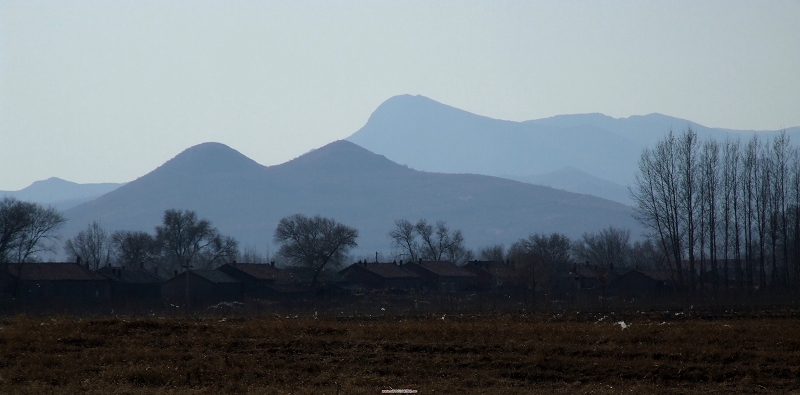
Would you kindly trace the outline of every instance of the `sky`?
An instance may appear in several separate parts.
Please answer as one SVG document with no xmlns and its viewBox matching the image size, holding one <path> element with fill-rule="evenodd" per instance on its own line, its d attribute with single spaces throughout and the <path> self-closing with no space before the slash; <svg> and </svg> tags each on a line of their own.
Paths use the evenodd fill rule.
<svg viewBox="0 0 800 395">
<path fill-rule="evenodd" d="M 356 132 L 383 101 L 398 94 L 418 94 L 480 115 L 517 121 L 567 114 L 600 112 L 617 118 L 658 112 L 710 126 L 737 129 L 782 129 L 800 124 L 800 1 L 420 1 L 12 1 L 0 0 L 0 190 L 19 190 L 38 180 L 55 177 L 81 183 L 126 182 L 146 174 L 187 148 L 206 141 L 222 142 L 264 165 L 279 164 Z"/>
</svg>

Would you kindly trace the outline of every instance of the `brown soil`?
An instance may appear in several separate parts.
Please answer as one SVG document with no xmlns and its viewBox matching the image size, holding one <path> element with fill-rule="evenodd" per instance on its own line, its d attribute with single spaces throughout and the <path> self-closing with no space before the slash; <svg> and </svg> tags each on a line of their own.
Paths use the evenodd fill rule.
<svg viewBox="0 0 800 395">
<path fill-rule="evenodd" d="M 476 316 L 349 318 L 277 317 L 240 319 L 212 317 L 202 318 L 130 318 L 11 317 L 0 321 L 0 393 L 111 393 L 134 394 L 153 393 L 186 394 L 246 393 L 255 394 L 377 394 L 386 389 L 415 389 L 421 394 L 446 393 L 492 394 L 567 393 L 670 393 L 800 393 L 800 319 L 786 316 L 684 318 L 678 312 L 629 317 L 577 316 Z"/>
</svg>

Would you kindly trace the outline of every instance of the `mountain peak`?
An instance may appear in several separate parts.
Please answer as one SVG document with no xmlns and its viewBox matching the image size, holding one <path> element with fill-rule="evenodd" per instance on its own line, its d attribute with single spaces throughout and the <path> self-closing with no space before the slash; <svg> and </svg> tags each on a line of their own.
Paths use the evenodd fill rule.
<svg viewBox="0 0 800 395">
<path fill-rule="evenodd" d="M 338 140 L 321 147 L 283 164 L 277 166 L 289 168 L 308 168 L 309 171 L 330 173 L 331 175 L 390 169 L 407 169 L 391 161 L 385 157 L 374 153 L 356 144 L 346 140 Z"/>
<path fill-rule="evenodd" d="M 461 119 L 465 117 L 473 121 L 479 118 L 487 118 L 439 102 L 424 96 L 404 94 L 392 97 L 382 103 L 370 116 L 367 123 L 378 127 L 387 126 L 428 124 L 432 122 L 438 124 L 449 121 Z M 358 130 L 350 139 L 359 134 Z"/>
<path fill-rule="evenodd" d="M 55 186 L 61 187 L 78 185 L 77 183 L 69 181 L 56 177 L 50 177 L 50 178 L 43 180 L 34 181 L 30 186 L 25 189 L 32 188 L 48 186 L 49 187 L 57 187 Z"/>
<path fill-rule="evenodd" d="M 263 169 L 264 167 L 241 153 L 224 144 L 215 142 L 206 142 L 191 147 L 183 151 L 154 171 L 186 172 L 231 173 Z"/>
</svg>

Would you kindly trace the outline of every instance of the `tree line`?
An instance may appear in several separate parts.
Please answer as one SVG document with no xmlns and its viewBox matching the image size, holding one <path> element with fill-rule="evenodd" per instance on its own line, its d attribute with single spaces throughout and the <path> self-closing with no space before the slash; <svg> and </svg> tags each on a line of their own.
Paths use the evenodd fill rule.
<svg viewBox="0 0 800 395">
<path fill-rule="evenodd" d="M 710 139 L 701 142 L 693 129 L 689 128 L 677 136 L 671 132 L 653 147 L 645 149 L 641 155 L 634 184 L 630 188 L 637 219 L 646 227 L 649 236 L 658 247 L 677 281 L 691 292 L 739 290 L 748 292 L 791 289 L 800 283 L 800 151 L 791 145 L 785 130 L 772 139 L 762 141 L 756 134 L 746 142 L 731 138 L 721 141 Z"/>
<path fill-rule="evenodd" d="M 222 235 L 209 220 L 198 218 L 196 211 L 169 209 L 163 213 L 161 225 L 156 226 L 153 234 L 142 231 L 119 230 L 109 234 L 96 220 L 64 243 L 64 251 L 71 256 L 80 257 L 83 263 L 93 270 L 106 266 L 116 265 L 131 268 L 152 270 L 158 268 L 165 274 L 175 270 L 212 268 L 236 259 L 239 252 L 238 243 L 234 238 Z"/>
<path fill-rule="evenodd" d="M 424 219 L 413 222 L 400 218 L 388 234 L 396 259 L 409 261 L 424 260 L 446 260 L 461 265 L 474 259 L 508 262 L 514 261 L 518 269 L 531 280 L 533 288 L 569 271 L 574 263 L 587 261 L 611 269 L 624 267 L 647 266 L 654 262 L 655 249 L 650 241 L 630 243 L 630 231 L 611 227 L 597 232 L 584 234 L 582 239 L 573 241 L 563 234 L 533 234 L 516 242 L 508 249 L 501 245 L 486 247 L 476 253 L 467 247 L 462 232 L 451 228 L 443 221 L 431 223 Z M 74 257 L 81 257 L 82 263 L 94 270 L 107 265 L 150 270 L 162 270 L 163 274 L 188 269 L 210 269 L 231 261 L 266 262 L 265 258 L 251 250 L 240 251 L 239 244 L 234 238 L 223 235 L 209 220 L 200 218 L 194 211 L 170 209 L 164 212 L 160 225 L 155 226 L 153 233 L 125 230 L 109 232 L 96 220 L 63 243 L 63 252 Z M 347 253 L 357 246 L 358 230 L 326 217 L 296 214 L 282 219 L 275 230 L 273 241 L 280 245 L 277 256 L 288 264 L 312 269 L 312 284 L 326 268 L 342 266 L 350 257 Z M 46 250 L 55 252 L 57 239 L 52 232 L 66 221 L 56 210 L 6 197 L 0 203 L 0 223 L 4 232 L 0 248 L 1 263 L 20 263 L 33 260 L 32 253 Z"/>
</svg>

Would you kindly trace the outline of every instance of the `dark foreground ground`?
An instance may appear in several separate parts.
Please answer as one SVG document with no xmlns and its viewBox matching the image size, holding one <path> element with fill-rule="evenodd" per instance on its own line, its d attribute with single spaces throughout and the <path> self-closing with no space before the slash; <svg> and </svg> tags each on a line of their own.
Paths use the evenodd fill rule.
<svg viewBox="0 0 800 395">
<path fill-rule="evenodd" d="M 452 316 L 357 318 L 269 317 L 243 319 L 212 317 L 175 318 L 11 317 L 0 320 L 0 394 L 27 393 L 214 394 L 218 393 L 265 394 L 378 394 L 387 389 L 416 389 L 420 394 L 637 393 L 659 394 L 800 393 L 800 319 L 794 313 L 698 315 L 691 313 L 661 312 L 629 315 Z"/>
</svg>

